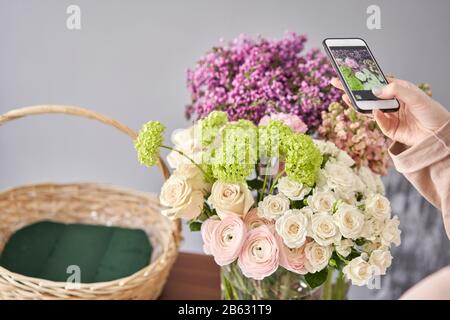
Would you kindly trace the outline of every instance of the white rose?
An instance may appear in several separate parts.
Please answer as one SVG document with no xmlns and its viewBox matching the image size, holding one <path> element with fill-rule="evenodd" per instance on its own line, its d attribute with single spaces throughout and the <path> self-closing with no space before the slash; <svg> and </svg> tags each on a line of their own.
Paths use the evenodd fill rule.
<svg viewBox="0 0 450 320">
<path fill-rule="evenodd" d="M 269 220 L 276 219 L 283 215 L 289 209 L 290 203 L 289 199 L 285 196 L 281 194 L 276 195 L 269 195 L 264 198 L 263 201 L 259 202 L 258 208 L 258 212 L 259 216 L 265 218 Z"/>
<path fill-rule="evenodd" d="M 308 242 L 305 247 L 305 255 L 306 259 L 305 266 L 309 273 L 314 273 L 320 271 L 327 266 L 332 254 L 332 246 L 322 246 L 315 242 Z"/>
<path fill-rule="evenodd" d="M 383 221 L 388 218 L 390 218 L 391 213 L 391 209 L 389 200 L 385 197 L 380 194 L 370 194 L 365 200 L 365 212 L 374 218 L 378 220 Z"/>
<path fill-rule="evenodd" d="M 341 163 L 349 167 L 353 166 L 355 163 L 355 162 L 350 156 L 347 152 L 340 150 L 339 151 L 336 157 L 336 160 Z"/>
<path fill-rule="evenodd" d="M 204 176 L 202 172 L 199 168 L 194 165 L 180 165 L 173 174 L 185 177 L 189 182 L 190 186 L 195 190 L 199 190 L 205 193 L 210 192 L 211 188 L 211 184 L 206 181 Z"/>
<path fill-rule="evenodd" d="M 367 218 L 369 219 L 366 218 L 363 229 L 361 232 L 361 237 L 366 239 L 369 240 L 374 241 L 380 234 L 384 227 L 384 221 L 379 220 L 371 217 Z"/>
<path fill-rule="evenodd" d="M 380 176 L 376 174 L 373 173 L 369 168 L 365 167 L 361 167 L 358 171 L 358 175 L 361 180 L 365 186 L 366 189 L 365 192 L 370 194 L 371 193 L 379 193 L 384 194 L 385 190 L 384 191 L 384 186 Z"/>
<path fill-rule="evenodd" d="M 301 246 L 305 243 L 307 234 L 308 224 L 308 218 L 300 210 L 296 209 L 292 209 L 285 212 L 286 213 L 276 221 L 275 226 L 277 232 L 282 238 L 284 243 L 290 248 L 297 248 Z"/>
<path fill-rule="evenodd" d="M 338 161 L 329 160 L 324 167 L 320 172 L 323 177 L 324 181 L 330 189 L 333 189 L 338 192 L 346 193 L 360 191 L 362 183 L 358 176 L 354 172 L 351 168 Z"/>
<path fill-rule="evenodd" d="M 319 151 L 323 154 L 327 154 L 332 156 L 335 157 L 338 155 L 341 150 L 333 143 L 329 141 L 318 140 L 314 140 L 315 145 L 318 147 Z"/>
<path fill-rule="evenodd" d="M 357 257 L 352 260 L 343 268 L 343 272 L 349 280 L 351 280 L 353 285 L 362 286 L 367 285 L 370 279 L 372 278 L 374 271 L 373 267 L 361 257 Z"/>
<path fill-rule="evenodd" d="M 351 250 L 354 244 L 352 240 L 350 239 L 342 239 L 340 242 L 335 245 L 336 252 L 340 255 L 345 258 L 346 257 L 351 253 Z"/>
<path fill-rule="evenodd" d="M 400 234 L 401 236 L 401 231 L 399 230 L 399 226 L 400 222 L 397 216 L 395 216 L 391 219 L 388 219 L 385 223 L 383 230 L 380 235 L 380 240 L 382 245 L 389 246 L 393 243 L 397 246 L 400 245 L 401 241 Z"/>
<path fill-rule="evenodd" d="M 375 250 L 380 248 L 382 247 L 381 243 L 377 242 L 367 242 L 362 246 L 362 250 L 368 254 L 369 254 Z"/>
<path fill-rule="evenodd" d="M 317 191 L 315 190 L 313 194 L 314 195 L 309 196 L 307 202 L 308 200 L 308 205 L 316 212 L 331 212 L 333 205 L 336 200 L 336 198 L 333 192 L 331 191 Z"/>
<path fill-rule="evenodd" d="M 164 184 L 161 190 L 160 201 L 162 205 L 170 208 L 161 210 L 162 214 L 163 214 L 170 218 L 184 218 L 189 220 L 197 217 L 203 211 L 204 196 L 202 192 L 198 190 L 193 190 L 187 179 L 185 177 L 177 175 L 172 175 Z"/>
<path fill-rule="evenodd" d="M 229 184 L 217 181 L 212 185 L 211 194 L 207 202 L 214 208 L 221 219 L 223 219 L 230 215 L 236 215 L 242 217 L 247 213 L 254 204 L 254 199 L 246 183 L 234 184 Z"/>
<path fill-rule="evenodd" d="M 391 265 L 392 261 L 392 256 L 389 250 L 385 249 L 379 249 L 372 251 L 369 260 L 369 262 L 374 268 L 374 273 L 377 275 L 385 275 L 386 273 L 387 267 L 388 269 Z"/>
<path fill-rule="evenodd" d="M 292 200 L 303 200 L 306 195 L 311 191 L 311 188 L 303 185 L 304 184 L 289 179 L 288 177 L 281 177 L 278 182 L 277 187 L 280 193 L 284 194 L 287 197 Z"/>
<path fill-rule="evenodd" d="M 341 233 L 345 238 L 356 239 L 360 237 L 364 226 L 365 220 L 363 213 L 357 208 L 351 205 L 344 203 L 342 203 L 338 208 L 336 212 L 335 217 Z"/>
<path fill-rule="evenodd" d="M 326 246 L 339 241 L 341 239 L 341 235 L 332 215 L 328 213 L 324 212 L 320 212 L 313 215 L 311 219 L 311 234 L 314 240 L 319 244 L 323 246 Z"/>
<path fill-rule="evenodd" d="M 175 149 L 181 151 L 196 162 L 201 162 L 201 152 L 202 150 L 200 142 L 198 139 L 198 127 L 199 126 L 195 125 L 185 129 L 175 130 L 172 134 L 171 139 Z M 192 166 L 190 160 L 183 156 L 179 153 L 175 151 L 171 151 L 167 157 L 167 161 L 170 167 L 174 169 L 178 168 L 182 165 L 188 165 Z"/>
</svg>

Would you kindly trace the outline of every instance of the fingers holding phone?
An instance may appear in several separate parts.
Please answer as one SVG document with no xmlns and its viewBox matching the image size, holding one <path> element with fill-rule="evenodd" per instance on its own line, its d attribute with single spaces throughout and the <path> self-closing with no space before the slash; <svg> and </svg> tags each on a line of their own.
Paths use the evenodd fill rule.
<svg viewBox="0 0 450 320">
<path fill-rule="evenodd" d="M 340 79 L 340 84 L 335 81 L 335 85 L 346 92 L 347 96 L 343 98 L 348 104 L 348 102 L 358 111 L 364 113 L 370 113 L 375 109 L 380 109 L 386 112 L 398 111 L 399 103 L 395 98 L 385 99 L 381 99 L 373 94 L 372 90 L 387 85 L 388 82 L 371 52 L 364 40 L 356 38 L 348 38 L 346 39 L 324 39 L 323 44 L 326 52 L 332 63 L 332 64 Z"/>
</svg>

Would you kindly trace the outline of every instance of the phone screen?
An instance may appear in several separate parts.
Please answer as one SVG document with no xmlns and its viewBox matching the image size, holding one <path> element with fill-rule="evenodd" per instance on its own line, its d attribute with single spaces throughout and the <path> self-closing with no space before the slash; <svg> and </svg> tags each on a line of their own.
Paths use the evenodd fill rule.
<svg viewBox="0 0 450 320">
<path fill-rule="evenodd" d="M 374 59 L 366 46 L 330 46 L 329 48 L 332 54 L 342 76 L 348 87 L 352 92 L 355 99 L 359 101 L 366 100 L 380 100 L 372 92 L 373 88 L 382 86 L 387 84 L 387 82 Z"/>
</svg>

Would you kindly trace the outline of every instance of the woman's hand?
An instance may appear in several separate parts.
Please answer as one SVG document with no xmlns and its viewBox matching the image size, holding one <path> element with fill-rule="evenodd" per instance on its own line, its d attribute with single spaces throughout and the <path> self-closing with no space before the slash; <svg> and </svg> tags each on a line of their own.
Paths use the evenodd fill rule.
<svg viewBox="0 0 450 320">
<path fill-rule="evenodd" d="M 402 80 L 390 78 L 389 84 L 383 87 L 374 89 L 372 93 L 381 99 L 391 99 L 396 98 L 401 104 L 398 112 L 385 113 L 377 109 L 373 110 L 373 114 L 375 119 L 383 133 L 391 139 L 402 143 L 408 146 L 412 146 L 421 141 L 444 125 L 450 118 L 450 113 L 439 103 L 431 98 L 427 95 L 415 85 L 409 82 Z M 343 90 L 343 86 L 339 79 L 333 77 L 331 84 L 337 88 Z M 344 94 L 343 99 L 347 104 L 351 106 L 351 102 L 348 96 Z"/>
</svg>

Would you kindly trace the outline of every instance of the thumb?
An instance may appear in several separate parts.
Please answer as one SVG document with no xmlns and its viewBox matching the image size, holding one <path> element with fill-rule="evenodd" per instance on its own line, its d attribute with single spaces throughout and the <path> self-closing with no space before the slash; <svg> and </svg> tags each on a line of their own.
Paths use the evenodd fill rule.
<svg viewBox="0 0 450 320">
<path fill-rule="evenodd" d="M 375 109 L 374 108 L 373 113 L 375 120 L 383 133 L 384 134 L 388 137 L 394 140 L 394 134 L 397 123 L 396 119 L 394 115 L 385 113 L 379 110 L 380 109 Z"/>
<path fill-rule="evenodd" d="M 420 102 L 421 96 L 418 91 L 417 87 L 405 81 L 395 79 L 390 83 L 382 87 L 376 87 L 372 89 L 372 93 L 376 96 L 381 99 L 392 99 L 396 98 L 402 101 L 407 104 L 412 104 L 412 105 L 416 104 Z"/>
</svg>

